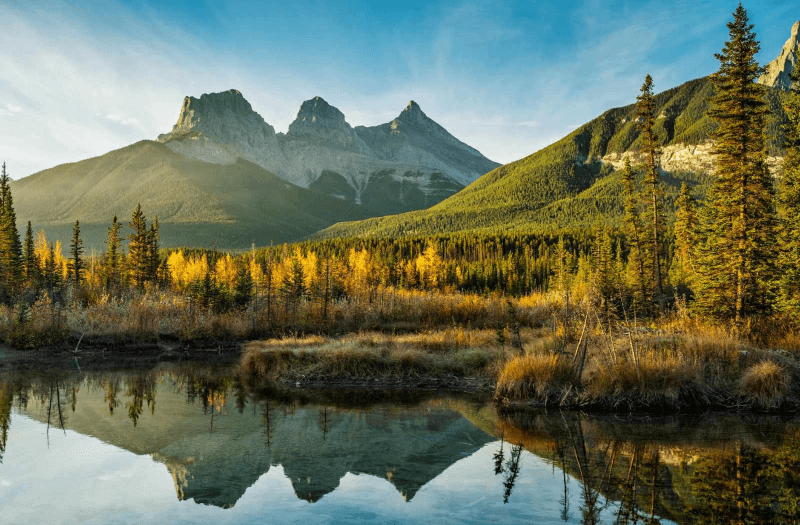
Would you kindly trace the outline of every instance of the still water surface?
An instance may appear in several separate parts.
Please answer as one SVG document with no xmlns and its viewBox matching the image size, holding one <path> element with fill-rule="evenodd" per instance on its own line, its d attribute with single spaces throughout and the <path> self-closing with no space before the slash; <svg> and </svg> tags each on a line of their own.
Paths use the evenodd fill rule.
<svg viewBox="0 0 800 525">
<path fill-rule="evenodd" d="M 660 418 L 598 418 L 569 413 L 501 413 L 486 401 L 451 396 L 290 391 L 249 384 L 235 370 L 183 365 L 154 370 L 52 375 L 17 372 L 0 374 L 0 523 L 565 523 L 800 523 L 800 421 L 773 417 L 704 416 Z"/>
</svg>

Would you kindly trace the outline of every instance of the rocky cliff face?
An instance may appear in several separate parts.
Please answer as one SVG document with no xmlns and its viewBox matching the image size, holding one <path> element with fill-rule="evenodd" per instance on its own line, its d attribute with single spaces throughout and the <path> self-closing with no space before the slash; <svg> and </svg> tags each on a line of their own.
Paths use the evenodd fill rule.
<svg viewBox="0 0 800 525">
<path fill-rule="evenodd" d="M 203 95 L 199 98 L 186 97 L 177 122 L 170 133 L 159 136 L 158 140 L 180 155 L 218 164 L 231 164 L 239 157 L 253 162 L 296 184 L 364 206 L 373 216 L 428 207 L 451 195 L 498 165 L 454 137 L 430 118 L 412 101 L 393 122 L 373 127 L 350 127 L 342 112 L 318 96 L 304 102 L 286 134 L 276 133 L 235 89 L 227 92 Z"/>
<path fill-rule="evenodd" d="M 790 74 L 798 65 L 798 54 L 800 51 L 800 21 L 796 21 L 792 28 L 790 37 L 784 45 L 778 57 L 767 65 L 765 72 L 758 80 L 759 83 L 788 91 L 791 85 Z"/>
<path fill-rule="evenodd" d="M 199 99 L 194 97 L 185 97 L 177 122 L 170 133 L 159 135 L 158 141 L 164 143 L 172 150 L 186 157 L 218 164 L 233 164 L 239 157 L 264 167 L 268 166 L 283 167 L 287 162 L 280 147 L 274 128 L 265 122 L 238 90 L 232 89 L 224 92 L 202 95 Z"/>
<path fill-rule="evenodd" d="M 659 164 L 662 170 L 666 172 L 685 172 L 713 174 L 716 168 L 715 156 L 713 152 L 713 144 L 710 140 L 700 144 L 673 144 L 662 148 Z M 623 153 L 611 153 L 604 156 L 601 160 L 612 165 L 617 170 L 623 170 L 626 158 L 630 159 L 632 165 L 641 164 L 645 162 L 644 156 L 637 152 L 627 151 Z M 766 160 L 770 172 L 776 176 L 780 175 L 784 157 L 768 156 Z"/>
</svg>

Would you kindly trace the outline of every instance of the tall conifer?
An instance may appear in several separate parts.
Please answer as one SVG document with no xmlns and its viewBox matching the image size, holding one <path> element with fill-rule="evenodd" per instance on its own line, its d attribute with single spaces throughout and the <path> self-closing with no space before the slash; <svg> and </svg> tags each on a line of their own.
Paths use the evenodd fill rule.
<svg viewBox="0 0 800 525">
<path fill-rule="evenodd" d="M 26 281 L 30 284 L 34 284 L 38 281 L 39 273 L 39 266 L 35 252 L 32 230 L 32 226 L 29 220 L 27 224 L 23 250 L 24 272 Z"/>
<path fill-rule="evenodd" d="M 106 287 L 112 287 L 120 283 L 121 250 L 120 245 L 121 240 L 119 231 L 121 226 L 115 214 L 112 219 L 112 223 L 108 230 L 108 237 L 106 241 L 107 247 L 105 261 Z"/>
<path fill-rule="evenodd" d="M 645 242 L 650 245 L 648 251 L 650 260 L 646 262 L 650 273 L 646 278 L 651 284 L 647 287 L 652 290 L 655 298 L 663 308 L 664 295 L 663 286 L 663 276 L 661 261 L 664 230 L 664 223 L 662 205 L 662 191 L 660 186 L 659 169 L 660 146 L 654 130 L 657 109 L 654 98 L 652 77 L 648 74 L 637 98 L 636 113 L 642 141 L 642 153 L 645 158 L 644 166 L 645 170 L 644 183 L 647 193 L 645 200 L 647 212 L 648 231 Z"/>
<path fill-rule="evenodd" d="M 715 55 L 720 62 L 720 70 L 712 76 L 716 92 L 708 114 L 720 124 L 714 135 L 717 167 L 715 180 L 709 192 L 707 205 L 701 210 L 702 233 L 705 238 L 700 247 L 698 282 L 698 307 L 703 312 L 717 318 L 732 319 L 738 326 L 750 316 L 767 311 L 771 302 L 772 280 L 774 276 L 776 214 L 774 209 L 772 180 L 765 163 L 764 130 L 767 107 L 764 100 L 764 87 L 755 82 L 762 70 L 754 58 L 760 47 L 746 13 L 740 4 L 733 14 L 734 20 L 728 24 L 730 40 L 726 42 L 721 53 Z"/>
<path fill-rule="evenodd" d="M 625 231 L 629 248 L 628 263 L 628 283 L 633 295 L 635 306 L 643 308 L 648 296 L 646 287 L 644 259 L 642 236 L 642 227 L 638 200 L 634 191 L 633 180 L 633 172 L 629 159 L 626 158 L 623 174 L 623 185 L 625 194 L 624 213 Z"/>
<path fill-rule="evenodd" d="M 18 231 L 16 225 L 16 218 L 10 186 L 10 178 L 7 173 L 5 163 L 3 163 L 0 175 L 0 268 L 3 272 L 0 276 L 0 284 L 7 294 L 14 294 L 21 284 L 23 275 L 22 250 Z"/>
<path fill-rule="evenodd" d="M 146 223 L 146 219 L 139 203 L 133 214 L 129 226 L 133 231 L 129 236 L 129 268 L 131 280 L 133 285 L 138 287 L 142 287 L 148 278 L 151 258 L 150 239 Z"/>
<path fill-rule="evenodd" d="M 85 263 L 82 258 L 83 250 L 83 243 L 80 237 L 80 225 L 78 220 L 76 220 L 73 229 L 73 236 L 70 247 L 70 260 L 69 262 L 70 278 L 75 285 L 80 285 L 81 272 L 85 269 Z"/>
<path fill-rule="evenodd" d="M 681 187 L 681 193 L 676 202 L 676 218 L 674 226 L 675 247 L 669 274 L 671 284 L 679 289 L 683 295 L 692 287 L 694 279 L 694 266 L 693 255 L 696 244 L 696 233 L 697 225 L 696 208 L 694 200 L 689 193 L 685 181 Z"/>
</svg>

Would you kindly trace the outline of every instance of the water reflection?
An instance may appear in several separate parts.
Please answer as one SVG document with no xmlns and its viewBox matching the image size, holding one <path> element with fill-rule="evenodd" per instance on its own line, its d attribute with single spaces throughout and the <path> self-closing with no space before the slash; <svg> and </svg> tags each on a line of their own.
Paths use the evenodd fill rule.
<svg viewBox="0 0 800 525">
<path fill-rule="evenodd" d="M 279 469 L 297 498 L 315 505 L 342 486 L 351 474 L 383 479 L 408 503 L 426 486 L 432 491 L 446 476 L 479 458 L 483 465 L 460 476 L 490 488 L 470 519 L 479 522 L 489 507 L 506 521 L 544 520 L 586 524 L 725 523 L 800 523 L 800 424 L 779 418 L 708 415 L 701 417 L 631 419 L 589 417 L 576 413 L 497 412 L 492 404 L 472 399 L 393 393 L 299 392 L 252 382 L 234 369 L 177 366 L 151 371 L 49 375 L 13 373 L 0 376 L 0 462 L 7 461 L 14 414 L 40 422 L 49 447 L 51 426 L 64 436 L 71 430 L 152 459 L 167 468 L 176 499 L 230 509 L 261 479 Z M 449 496 L 454 503 L 464 489 L 453 488 Z M 448 509 L 453 516 L 472 511 L 461 507 Z M 538 500 L 536 492 L 547 491 L 548 501 Z"/>
<path fill-rule="evenodd" d="M 573 414 L 553 416 L 510 413 L 499 416 L 498 424 L 508 441 L 518 441 L 535 454 L 547 458 L 563 472 L 564 494 L 561 500 L 561 520 L 570 520 L 567 472 L 579 480 L 581 488 L 580 503 L 581 523 L 590 524 L 601 523 L 600 515 L 611 513 L 615 524 L 655 524 L 667 520 L 683 523 L 723 524 L 800 523 L 800 432 L 797 421 L 787 423 L 776 417 L 707 416 L 703 418 L 665 418 L 654 421 L 626 422 L 608 418 L 589 418 Z"/>
</svg>

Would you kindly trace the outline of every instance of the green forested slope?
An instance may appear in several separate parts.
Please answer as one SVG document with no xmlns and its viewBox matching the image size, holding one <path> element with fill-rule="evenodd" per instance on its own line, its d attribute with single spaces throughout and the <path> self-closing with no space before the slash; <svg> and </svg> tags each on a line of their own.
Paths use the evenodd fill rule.
<svg viewBox="0 0 800 525">
<path fill-rule="evenodd" d="M 339 224 L 318 233 L 316 237 L 424 235 L 459 232 L 553 231 L 614 224 L 622 214 L 622 187 L 620 178 L 611 165 L 600 161 L 606 154 L 639 150 L 640 140 L 635 121 L 635 103 L 625 107 L 611 109 L 559 141 L 527 157 L 497 168 L 455 195 L 428 209 L 391 216 Z M 714 88 L 708 77 L 691 81 L 655 96 L 659 116 L 655 129 L 662 145 L 698 144 L 707 140 L 715 125 L 705 114 Z M 782 155 L 784 113 L 781 102 L 785 93 L 769 88 L 767 94 L 772 111 L 767 123 L 768 147 L 771 155 Z M 704 173 L 671 173 L 663 177 L 669 205 L 677 195 L 681 180 L 686 180 L 698 197 L 704 195 L 710 178 Z"/>
<path fill-rule="evenodd" d="M 126 224 L 138 202 L 149 218 L 159 217 L 164 246 L 177 245 L 211 246 L 214 242 L 219 248 L 243 248 L 254 242 L 261 245 L 300 238 L 341 220 L 351 220 L 365 217 L 360 209 L 339 199 L 298 187 L 249 162 L 241 160 L 232 165 L 218 165 L 188 159 L 153 141 L 142 141 L 99 157 L 52 168 L 13 182 L 12 187 L 18 223 L 22 225 L 31 220 L 34 230 L 45 229 L 49 237 L 60 239 L 66 247 L 75 219 L 80 220 L 85 245 L 102 250 L 107 228 L 115 214 Z"/>
</svg>

